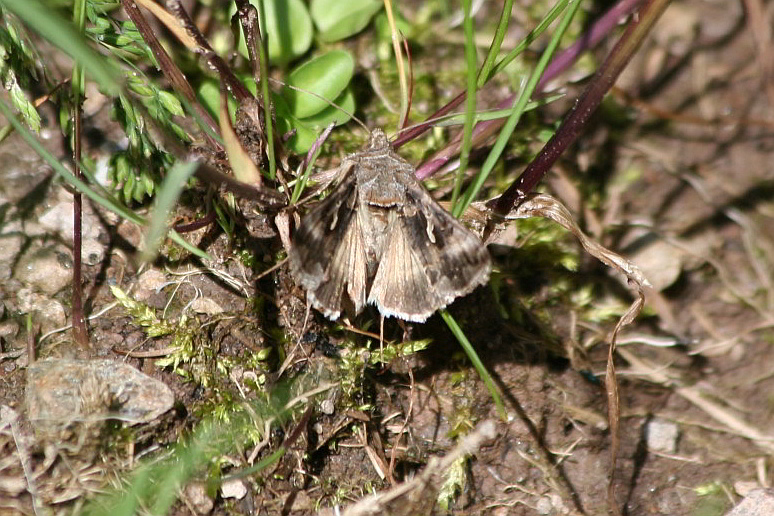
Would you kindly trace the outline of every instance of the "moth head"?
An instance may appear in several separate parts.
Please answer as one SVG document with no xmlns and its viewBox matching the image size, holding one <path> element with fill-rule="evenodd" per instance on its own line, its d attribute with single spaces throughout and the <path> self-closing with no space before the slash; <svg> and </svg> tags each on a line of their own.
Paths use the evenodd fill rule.
<svg viewBox="0 0 774 516">
<path fill-rule="evenodd" d="M 382 129 L 377 128 L 370 132 L 369 140 L 367 146 L 367 150 L 378 150 L 391 147 L 389 141 Z"/>
</svg>

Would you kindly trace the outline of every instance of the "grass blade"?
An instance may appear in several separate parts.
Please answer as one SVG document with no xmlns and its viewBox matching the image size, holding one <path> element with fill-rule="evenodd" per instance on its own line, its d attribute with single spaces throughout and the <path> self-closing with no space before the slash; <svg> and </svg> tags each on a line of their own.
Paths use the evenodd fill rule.
<svg viewBox="0 0 774 516">
<path fill-rule="evenodd" d="M 439 313 L 462 347 L 482 379 L 491 395 L 497 409 L 498 413 L 503 420 L 507 420 L 507 415 L 500 396 L 490 375 L 461 328 L 453 317 L 446 309 L 441 309 Z"/>
<path fill-rule="evenodd" d="M 168 230 L 167 222 L 170 214 L 174 208 L 180 195 L 188 180 L 194 173 L 198 166 L 198 162 L 177 162 L 167 174 L 156 196 L 155 208 L 150 217 L 149 226 L 144 248 L 141 254 L 141 261 L 148 262 L 154 258 Z"/>
<path fill-rule="evenodd" d="M 574 0 L 569 6 L 531 75 L 524 90 L 514 104 L 511 115 L 506 122 L 474 182 L 466 191 L 464 198 L 454 207 L 453 215 L 458 218 L 470 205 L 476 197 L 497 162 L 521 117 L 530 98 L 535 89 L 544 70 L 558 46 L 564 34 L 577 11 L 580 5 L 580 0 Z"/>
<path fill-rule="evenodd" d="M 513 0 L 505 0 L 498 25 L 488 53 L 482 66 L 479 72 L 477 83 L 478 88 L 481 88 L 489 79 L 492 74 L 493 67 L 502 45 L 502 43 L 506 34 L 512 10 Z"/>
<path fill-rule="evenodd" d="M 462 143 L 459 166 L 455 178 L 451 202 L 453 207 L 457 204 L 465 172 L 467 168 L 472 142 L 472 135 L 476 106 L 477 77 L 476 72 L 477 65 L 476 60 L 476 49 L 474 39 L 474 29 L 471 14 L 471 0 L 463 0 L 463 10 L 464 14 L 463 25 L 465 40 L 466 75 L 467 79 L 466 104 L 465 108 Z"/>
</svg>

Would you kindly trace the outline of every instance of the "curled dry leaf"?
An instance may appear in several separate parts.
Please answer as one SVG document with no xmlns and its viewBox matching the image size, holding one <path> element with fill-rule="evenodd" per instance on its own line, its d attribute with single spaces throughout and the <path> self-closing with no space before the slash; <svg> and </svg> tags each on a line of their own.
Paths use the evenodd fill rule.
<svg viewBox="0 0 774 516">
<path fill-rule="evenodd" d="M 570 212 L 561 202 L 547 194 L 534 194 L 525 196 L 525 200 L 516 207 L 503 218 L 507 221 L 535 217 L 549 218 L 574 234 L 586 251 L 593 256 L 610 267 L 624 274 L 629 281 L 642 288 L 651 286 L 639 268 L 629 261 L 586 236 L 574 221 Z M 487 218 L 492 216 L 492 212 L 488 207 L 489 202 L 473 203 L 470 217 L 473 225 L 478 226 L 485 222 Z M 497 233 L 493 232 L 488 241 Z"/>
<path fill-rule="evenodd" d="M 605 385 L 608 398 L 608 421 L 612 435 L 610 472 L 614 471 L 620 444 L 619 434 L 620 404 L 614 358 L 617 337 L 621 329 L 632 322 L 641 311 L 645 300 L 644 288 L 652 286 L 638 267 L 621 256 L 609 250 L 585 235 L 574 221 L 570 212 L 557 200 L 547 194 L 530 194 L 503 218 L 507 221 L 538 216 L 551 219 L 574 234 L 586 251 L 608 266 L 624 274 L 630 287 L 634 287 L 637 296 L 628 309 L 619 319 L 611 335 L 606 368 Z M 474 203 L 470 217 L 476 226 L 487 224 L 482 221 L 482 214 L 492 215 L 491 210 L 486 206 L 495 204 L 491 203 Z M 611 502 L 610 507 L 615 515 L 620 513 L 614 502 L 615 475 L 611 474 L 608 489 L 608 498 Z M 496 227 L 489 240 L 501 229 Z M 501 223 L 497 226 L 505 226 Z"/>
</svg>

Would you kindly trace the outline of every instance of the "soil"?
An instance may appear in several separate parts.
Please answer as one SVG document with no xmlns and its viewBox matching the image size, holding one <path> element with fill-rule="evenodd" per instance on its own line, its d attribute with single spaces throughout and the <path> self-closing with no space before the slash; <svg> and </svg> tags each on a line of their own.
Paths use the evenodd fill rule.
<svg viewBox="0 0 774 516">
<path fill-rule="evenodd" d="M 589 235 L 639 265 L 652 282 L 642 315 L 620 334 L 616 359 L 621 404 L 620 447 L 613 472 L 604 378 L 610 333 L 632 296 L 622 280 L 586 254 L 573 238 L 546 221 L 514 224 L 489 247 L 495 264 L 492 284 L 453 304 L 450 310 L 477 351 L 503 398 L 506 418 L 501 417 L 487 389 L 439 315 L 422 324 L 385 323 L 386 354 L 405 342 L 402 352 L 379 364 L 379 314 L 367 311 L 351 322 L 356 331 L 307 311 L 304 296 L 285 266 L 264 275 L 283 250 L 272 229 L 257 239 L 240 230 L 232 240 L 216 225 L 184 235 L 216 259 L 211 263 L 178 256 L 179 250 L 168 244 L 154 263 L 140 267 L 135 258 L 143 230 L 87 205 L 102 258 L 83 266 L 91 348 L 81 350 L 55 320 L 58 305 L 70 322 L 70 286 L 49 294 L 18 273 L 28 249 L 71 249 L 68 237 L 38 222 L 45 212 L 70 198 L 42 161 L 14 134 L 0 145 L 0 153 L 14 164 L 1 167 L 0 237 L 7 243 L 0 286 L 0 405 L 21 417 L 12 426 L 5 412 L 0 439 L 0 512 L 34 514 L 34 504 L 65 512 L 78 510 L 144 463 L 161 464 L 178 444 L 207 434 L 214 449 L 226 433 L 231 443 L 186 481 L 169 513 L 224 514 L 324 514 L 415 478 L 485 420 L 496 421 L 496 434 L 449 470 L 457 475 L 456 485 L 445 473 L 431 477 L 415 495 L 382 507 L 386 514 L 608 514 L 608 480 L 613 477 L 616 505 L 629 515 L 722 515 L 754 487 L 769 487 L 774 438 L 774 265 L 774 92 L 770 34 L 774 9 L 763 3 L 764 20 L 745 19 L 740 3 L 688 1 L 670 6 L 589 128 L 540 187 L 563 201 Z M 25 418 L 26 369 L 34 359 L 58 358 L 122 360 L 166 384 L 175 395 L 175 407 L 149 424 L 68 422 L 57 432 L 39 432 Z M 112 285 L 149 307 L 159 321 L 172 321 L 170 333 L 155 338 L 113 297 Z M 206 485 L 258 462 L 282 446 L 288 451 L 266 469 L 234 480 L 246 490 L 233 496 Z M 187 222 L 201 216 L 200 190 L 182 198 L 175 220 Z M 86 120 L 108 142 L 116 130 L 105 105 Z M 578 85 L 539 115 L 548 121 L 558 120 L 582 89 Z M 50 116 L 43 143 L 64 161 L 63 142 Z M 437 73 L 438 59 L 419 53 L 414 64 L 422 77 Z M 506 159 L 502 177 L 515 177 L 524 164 Z M 426 349 L 413 353 L 409 343 L 432 339 Z M 449 488 L 448 511 L 434 503 Z M 31 305 L 22 302 L 28 290 L 42 295 Z M 203 434 L 202 427 L 214 419 L 216 433 Z M 483 25 L 498 14 L 484 12 L 477 19 Z M 489 88 L 487 104 L 503 89 Z M 439 97 L 457 87 L 441 84 Z M 287 414 L 277 410 L 297 398 Z"/>
</svg>

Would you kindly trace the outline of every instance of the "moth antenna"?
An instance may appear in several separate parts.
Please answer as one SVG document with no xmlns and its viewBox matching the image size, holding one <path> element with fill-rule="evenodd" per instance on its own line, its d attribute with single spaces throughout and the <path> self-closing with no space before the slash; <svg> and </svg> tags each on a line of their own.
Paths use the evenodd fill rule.
<svg viewBox="0 0 774 516">
<path fill-rule="evenodd" d="M 456 113 L 432 119 L 429 119 L 409 125 L 399 129 L 395 134 L 396 137 L 402 133 L 409 132 L 413 129 L 417 127 L 423 126 L 434 126 L 434 124 L 447 118 L 459 115 Z"/>
<path fill-rule="evenodd" d="M 402 128 L 397 131 L 395 135 L 396 137 L 402 133 L 409 132 L 416 128 L 423 127 L 431 127 L 446 120 L 461 116 L 460 112 L 454 112 L 428 119 Z M 486 113 L 493 110 L 477 110 L 476 114 Z M 462 125 L 461 121 L 460 124 L 447 124 L 450 126 Z"/>
<path fill-rule="evenodd" d="M 301 88 L 287 84 L 282 81 L 272 78 L 269 79 L 276 84 L 277 84 L 299 92 L 313 96 L 323 101 L 329 105 L 332 106 L 348 116 L 369 133 L 370 131 L 366 124 L 353 114 L 344 109 L 332 101 L 314 92 Z"/>
</svg>

